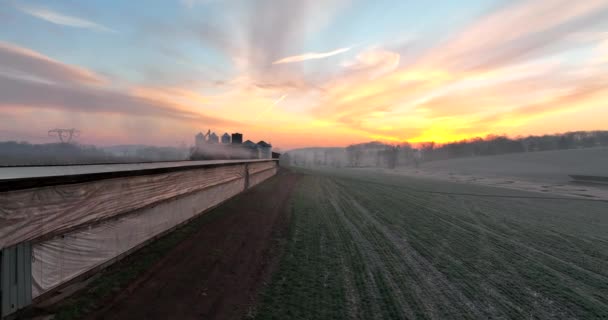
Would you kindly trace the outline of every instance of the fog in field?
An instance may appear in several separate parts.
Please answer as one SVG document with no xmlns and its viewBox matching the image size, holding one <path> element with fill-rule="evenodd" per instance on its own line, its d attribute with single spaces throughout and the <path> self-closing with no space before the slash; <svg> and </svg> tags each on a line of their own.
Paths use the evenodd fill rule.
<svg viewBox="0 0 608 320">
<path fill-rule="evenodd" d="M 140 145 L 123 145 L 104 147 L 71 143 L 32 144 L 25 142 L 10 141 L 0 142 L 0 166 L 45 165 L 112 163 L 146 162 L 161 161 L 172 161 L 187 160 L 190 152 L 188 148 L 184 146 L 178 147 L 163 147 Z"/>
<path fill-rule="evenodd" d="M 591 185 L 584 185 L 589 181 L 573 183 L 572 175 L 583 175 L 603 179 L 608 176 L 608 131 L 594 131 L 592 132 L 573 132 L 562 134 L 513 138 L 502 136 L 492 136 L 439 145 L 432 142 L 414 145 L 410 144 L 389 144 L 378 142 L 356 144 L 343 148 L 311 148 L 292 150 L 284 154 L 281 158 L 282 165 L 308 168 L 377 170 L 381 172 L 503 187 L 533 191 L 583 197 L 608 199 L 608 189 L 605 184 L 593 180 Z"/>
</svg>

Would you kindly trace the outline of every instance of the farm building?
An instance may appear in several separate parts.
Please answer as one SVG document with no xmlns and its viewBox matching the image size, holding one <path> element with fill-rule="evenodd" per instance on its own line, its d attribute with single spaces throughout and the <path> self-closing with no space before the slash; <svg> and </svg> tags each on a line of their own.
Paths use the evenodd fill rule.
<svg viewBox="0 0 608 320">
<path fill-rule="evenodd" d="M 232 136 L 232 143 L 235 144 L 242 144 L 242 139 L 243 135 L 240 133 L 233 133 Z"/>
<path fill-rule="evenodd" d="M 260 157 L 260 151 L 257 144 L 256 144 L 250 140 L 246 140 L 243 144 L 243 146 L 247 151 L 249 155 L 250 158 L 255 159 L 259 159 Z"/>
<path fill-rule="evenodd" d="M 230 144 L 231 142 L 231 137 L 228 133 L 224 133 L 221 138 L 221 143 L 224 144 Z"/>
<path fill-rule="evenodd" d="M 33 302 L 43 301 L 74 281 L 83 280 L 146 244 L 150 241 L 274 175 L 277 170 L 276 160 L 234 160 L 230 161 L 204 161 L 46 167 L 0 168 L 0 288 L 0 318 L 13 315 Z"/>
<path fill-rule="evenodd" d="M 195 137 L 195 145 L 191 153 L 190 160 L 210 160 L 233 159 L 272 159 L 272 145 L 263 141 L 258 142 L 257 144 L 249 140 L 242 142 L 242 134 L 238 133 L 233 133 L 231 137 L 227 132 L 221 136 L 221 145 L 217 135 L 209 130 L 206 134 L 198 133 Z"/>
<path fill-rule="evenodd" d="M 260 151 L 260 158 L 263 159 L 269 159 L 272 157 L 272 153 L 271 151 L 272 145 L 269 144 L 262 140 L 263 141 L 258 142 L 257 144 L 258 148 Z"/>
</svg>

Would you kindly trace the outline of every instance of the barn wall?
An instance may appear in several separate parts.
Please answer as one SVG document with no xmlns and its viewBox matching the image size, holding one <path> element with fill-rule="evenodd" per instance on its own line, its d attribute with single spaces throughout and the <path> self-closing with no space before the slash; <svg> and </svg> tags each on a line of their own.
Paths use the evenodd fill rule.
<svg viewBox="0 0 608 320">
<path fill-rule="evenodd" d="M 179 171 L 160 174 L 115 178 L 82 183 L 68 184 L 5 192 L 0 196 L 0 248 L 35 239 L 44 236 L 63 233 L 71 228 L 109 218 L 145 207 L 152 204 L 200 190 L 243 178 L 245 174 L 245 164 L 233 164 L 224 166 Z"/>
<path fill-rule="evenodd" d="M 257 172 L 249 175 L 249 187 L 252 187 L 260 183 L 276 174 L 277 170 L 276 166 L 275 168 L 265 169 L 267 170 Z"/>
<path fill-rule="evenodd" d="M 157 174 L 131 176 L 78 183 L 33 188 L 0 193 L 0 249 L 22 243 L 31 243 L 31 265 L 26 269 L 31 276 L 27 283 L 31 290 L 31 298 L 36 298 L 81 275 L 92 272 L 112 262 L 154 238 L 253 186 L 258 184 L 276 174 L 278 164 L 274 161 L 250 163 L 232 163 Z"/>
</svg>

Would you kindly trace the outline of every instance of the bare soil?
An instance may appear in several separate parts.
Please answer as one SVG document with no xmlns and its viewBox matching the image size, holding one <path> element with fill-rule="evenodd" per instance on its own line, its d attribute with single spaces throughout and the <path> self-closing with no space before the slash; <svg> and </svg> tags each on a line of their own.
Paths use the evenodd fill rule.
<svg viewBox="0 0 608 320">
<path fill-rule="evenodd" d="M 286 238 L 289 221 L 288 210 L 289 199 L 298 178 L 296 174 L 281 170 L 276 176 L 229 201 L 216 209 L 223 212 L 216 218 L 203 225 L 192 235 L 173 248 L 159 261 L 125 289 L 113 297 L 103 308 L 88 316 L 89 319 L 239 319 L 254 311 L 255 298 L 268 280 L 280 257 L 282 239 Z"/>
</svg>

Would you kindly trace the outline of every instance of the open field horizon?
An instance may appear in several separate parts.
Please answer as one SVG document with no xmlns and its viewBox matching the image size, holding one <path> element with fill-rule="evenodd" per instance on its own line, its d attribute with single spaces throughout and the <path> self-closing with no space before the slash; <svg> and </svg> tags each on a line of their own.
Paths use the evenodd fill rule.
<svg viewBox="0 0 608 320">
<path fill-rule="evenodd" d="M 568 175 L 573 174 L 608 176 L 608 147 L 597 147 L 595 148 L 539 151 L 533 152 L 504 154 L 500 155 L 442 160 L 427 162 L 420 165 L 420 169 L 428 171 L 436 171 L 460 173 L 473 175 L 477 174 L 489 176 L 512 176 L 528 180 L 563 182 L 568 181 Z"/>
<path fill-rule="evenodd" d="M 381 169 L 376 169 L 386 174 L 393 174 L 437 179 L 441 180 L 499 187 L 566 196 L 608 200 L 608 185 L 573 183 L 573 178 L 569 175 L 583 175 L 608 177 L 608 148 L 599 147 L 597 148 L 561 150 L 555 150 L 507 154 L 491 156 L 473 157 L 425 162 L 416 168 L 410 167 L 401 167 L 393 170 Z"/>
<path fill-rule="evenodd" d="M 544 198 L 535 193 L 492 187 L 350 170 L 321 171 L 296 169 L 303 177 L 297 187 L 292 206 L 290 235 L 280 266 L 269 288 L 265 292 L 257 319 L 451 319 L 524 318 L 547 319 L 588 319 L 608 316 L 608 217 L 608 202 L 563 198 Z"/>
<path fill-rule="evenodd" d="M 99 319 L 111 317 L 118 319 L 165 319 L 173 315 L 188 319 L 204 316 L 209 319 L 396 319 L 592 319 L 608 317 L 608 201 L 540 193 L 501 187 L 390 173 L 362 168 L 291 168 L 281 168 L 277 175 L 126 258 L 77 291 L 73 296 L 55 306 L 43 307 L 43 314 L 56 314 L 59 319 Z"/>
</svg>

